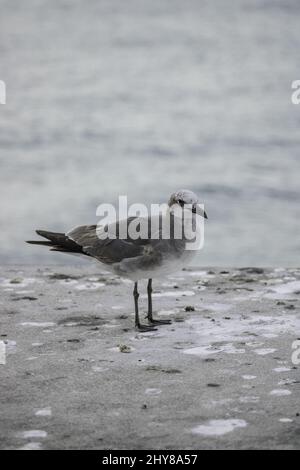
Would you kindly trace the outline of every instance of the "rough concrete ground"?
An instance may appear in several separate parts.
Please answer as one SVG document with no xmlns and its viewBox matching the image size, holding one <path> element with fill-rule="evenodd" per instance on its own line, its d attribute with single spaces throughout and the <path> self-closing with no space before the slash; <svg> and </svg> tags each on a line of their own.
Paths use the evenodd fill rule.
<svg viewBox="0 0 300 470">
<path fill-rule="evenodd" d="M 300 356 L 291 346 L 299 338 L 300 270 L 292 269 L 261 270 L 253 269 L 195 269 L 181 272 L 162 281 L 154 281 L 154 308 L 157 316 L 173 320 L 171 326 L 161 326 L 156 332 L 144 334 L 135 332 L 131 283 L 117 278 L 92 266 L 74 268 L 58 267 L 39 269 L 32 267 L 4 267 L 1 272 L 0 287 L 0 339 L 6 343 L 6 365 L 0 365 L 1 386 L 1 448 L 6 449 L 229 449 L 270 448 L 293 449 L 300 448 L 299 366 L 295 363 Z M 146 311 L 146 296 L 140 296 L 141 311 Z M 140 292 L 145 294 L 145 283 L 141 283 Z"/>
</svg>

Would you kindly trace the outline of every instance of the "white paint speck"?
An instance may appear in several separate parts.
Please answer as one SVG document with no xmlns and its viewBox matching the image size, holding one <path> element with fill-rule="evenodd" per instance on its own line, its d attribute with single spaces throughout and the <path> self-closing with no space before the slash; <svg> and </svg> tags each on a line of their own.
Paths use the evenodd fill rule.
<svg viewBox="0 0 300 470">
<path fill-rule="evenodd" d="M 275 389 L 270 392 L 270 395 L 275 396 L 286 396 L 291 395 L 292 392 L 286 389 Z"/>
<path fill-rule="evenodd" d="M 270 348 L 266 348 L 264 349 L 258 349 L 254 350 L 255 353 L 259 355 L 266 355 L 276 352 L 276 349 Z"/>
<path fill-rule="evenodd" d="M 98 366 L 93 366 L 92 369 L 95 372 L 104 372 L 109 370 L 109 368 L 106 368 Z"/>
<path fill-rule="evenodd" d="M 240 397 L 239 400 L 241 403 L 258 403 L 260 401 L 260 397 L 256 396 L 243 396 L 245 397 Z"/>
<path fill-rule="evenodd" d="M 205 407 L 209 408 L 217 406 L 221 406 L 226 405 L 233 402 L 234 400 L 230 398 L 226 398 L 226 399 L 215 400 L 211 400 L 209 404 L 205 405 Z"/>
<path fill-rule="evenodd" d="M 294 281 L 290 282 L 274 286 L 271 287 L 271 290 L 275 293 L 271 294 L 267 294 L 266 297 L 271 298 L 283 299 L 287 297 L 290 294 L 292 294 L 300 290 L 300 281 Z"/>
<path fill-rule="evenodd" d="M 17 434 L 17 437 L 26 439 L 37 438 L 46 438 L 47 436 L 47 432 L 42 430 L 27 430 L 29 431 L 24 431 Z"/>
<path fill-rule="evenodd" d="M 16 294 L 20 295 L 33 294 L 34 294 L 35 291 L 33 290 L 19 290 L 21 291 L 16 291 Z"/>
<path fill-rule="evenodd" d="M 168 276 L 168 279 L 170 279 L 178 281 L 185 281 L 185 278 L 180 276 Z"/>
<path fill-rule="evenodd" d="M 247 422 L 241 419 L 223 419 L 225 420 L 219 419 L 221 420 L 211 420 L 204 424 L 196 426 L 190 431 L 194 434 L 209 436 L 218 436 L 226 434 L 233 431 L 238 428 L 243 428 L 247 426 Z"/>
<path fill-rule="evenodd" d="M 52 411 L 50 407 L 45 407 L 47 408 L 43 408 L 36 411 L 35 414 L 36 416 L 47 417 L 51 416 L 52 415 Z"/>
<path fill-rule="evenodd" d="M 199 356 L 205 356 L 209 355 L 223 352 L 227 354 L 243 354 L 245 353 L 245 349 L 237 349 L 232 343 L 228 343 L 228 344 L 216 347 L 211 345 L 192 348 L 186 349 L 182 351 L 185 354 L 189 354 Z"/>
<path fill-rule="evenodd" d="M 145 394 L 149 395 L 153 395 L 156 396 L 160 394 L 161 392 L 161 390 L 157 388 L 148 388 L 145 390 Z"/>
<path fill-rule="evenodd" d="M 19 325 L 27 327 L 45 327 L 43 328 L 51 327 L 56 325 L 56 323 L 52 322 L 22 322 L 24 323 L 20 323 Z"/>
<path fill-rule="evenodd" d="M 287 372 L 291 370 L 291 369 L 287 367 L 276 367 L 278 368 L 274 368 L 273 371 L 278 372 L 276 373 Z"/>
<path fill-rule="evenodd" d="M 195 294 L 195 292 L 190 290 L 182 291 L 180 291 L 176 289 L 177 290 L 172 291 L 168 291 L 157 293 L 153 293 L 152 296 L 157 298 L 160 297 L 171 297 L 190 296 L 194 296 Z M 141 295 L 141 298 L 145 298 L 148 296 L 144 295 Z"/>
<path fill-rule="evenodd" d="M 205 271 L 186 271 L 186 273 L 185 274 L 189 276 L 194 276 L 199 277 L 206 276 L 207 272 Z"/>
<path fill-rule="evenodd" d="M 263 346 L 264 344 L 265 343 L 257 342 L 248 342 L 245 344 L 249 347 L 254 348 L 254 347 L 258 348 L 259 346 Z"/>
<path fill-rule="evenodd" d="M 293 422 L 293 420 L 289 418 L 283 418 L 279 419 L 279 422 L 285 423 L 289 423 Z"/>
<path fill-rule="evenodd" d="M 105 324 L 102 326 L 105 328 L 116 328 L 120 326 L 120 324 L 112 323 L 113 322 Z"/>
<path fill-rule="evenodd" d="M 229 304 L 219 303 L 212 303 L 210 304 L 202 304 L 201 308 L 208 310 L 220 312 L 225 312 L 229 311 L 232 307 L 233 306 Z"/>
<path fill-rule="evenodd" d="M 300 289 L 300 281 L 293 280 L 292 282 L 289 282 L 279 286 L 277 286 L 274 290 L 277 292 L 285 294 L 288 294 L 296 292 Z"/>
<path fill-rule="evenodd" d="M 244 375 L 241 377 L 245 380 L 252 380 L 256 378 L 256 376 L 252 375 Z"/>
<path fill-rule="evenodd" d="M 175 311 L 173 310 L 160 310 L 159 312 L 158 310 L 158 315 L 163 315 L 167 316 L 170 315 L 175 314 Z"/>
</svg>

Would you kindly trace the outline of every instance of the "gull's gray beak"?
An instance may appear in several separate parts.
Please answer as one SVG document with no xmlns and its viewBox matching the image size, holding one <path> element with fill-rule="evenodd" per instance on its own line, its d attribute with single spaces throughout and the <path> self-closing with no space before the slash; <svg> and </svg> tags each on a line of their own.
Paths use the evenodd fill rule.
<svg viewBox="0 0 300 470">
<path fill-rule="evenodd" d="M 197 214 L 198 215 L 202 216 L 204 219 L 208 219 L 207 214 L 204 209 L 203 209 L 197 204 L 193 206 L 192 211 L 192 212 Z"/>
</svg>

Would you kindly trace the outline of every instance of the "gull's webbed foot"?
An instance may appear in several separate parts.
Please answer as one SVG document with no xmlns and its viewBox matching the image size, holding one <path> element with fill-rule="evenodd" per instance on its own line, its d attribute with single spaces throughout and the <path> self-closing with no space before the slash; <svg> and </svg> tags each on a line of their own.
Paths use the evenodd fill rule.
<svg viewBox="0 0 300 470">
<path fill-rule="evenodd" d="M 146 332 L 157 331 L 157 328 L 153 327 L 155 326 L 141 324 L 137 324 L 136 327 L 136 329 L 140 332 Z"/>
<path fill-rule="evenodd" d="M 172 323 L 171 320 L 167 319 L 155 319 L 151 317 L 146 317 L 148 320 L 150 324 L 155 325 L 167 325 Z"/>
</svg>

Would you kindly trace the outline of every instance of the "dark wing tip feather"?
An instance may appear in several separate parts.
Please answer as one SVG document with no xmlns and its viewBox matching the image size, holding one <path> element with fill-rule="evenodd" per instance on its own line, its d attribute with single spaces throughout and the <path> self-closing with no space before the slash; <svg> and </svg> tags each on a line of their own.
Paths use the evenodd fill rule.
<svg viewBox="0 0 300 470">
<path fill-rule="evenodd" d="M 58 235 L 63 235 L 63 234 L 55 232 L 52 232 L 44 230 L 36 230 L 36 232 L 38 235 L 48 239 L 49 240 L 50 240 L 52 239 L 48 237 L 51 236 L 49 237 L 53 236 Z"/>
<path fill-rule="evenodd" d="M 42 230 L 36 230 L 36 233 L 40 236 L 47 239 L 42 241 L 29 241 L 26 243 L 33 244 L 43 246 L 49 246 L 51 251 L 70 252 L 84 254 L 89 255 L 84 252 L 81 245 L 68 238 L 68 236 L 63 233 L 53 232 Z"/>
<path fill-rule="evenodd" d="M 28 241 L 24 241 L 29 244 L 34 244 L 46 246 L 52 246 L 52 242 L 48 241 L 44 241 L 32 240 L 26 240 Z"/>
</svg>

